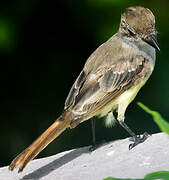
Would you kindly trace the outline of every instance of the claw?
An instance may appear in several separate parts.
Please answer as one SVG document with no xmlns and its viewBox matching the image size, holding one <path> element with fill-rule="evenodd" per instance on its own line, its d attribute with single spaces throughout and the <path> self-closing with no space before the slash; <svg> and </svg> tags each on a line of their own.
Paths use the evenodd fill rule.
<svg viewBox="0 0 169 180">
<path fill-rule="evenodd" d="M 105 144 L 105 142 L 107 141 L 103 140 L 102 141 L 92 145 L 89 149 L 90 152 L 94 151 L 98 148 L 104 144 Z"/>
<path fill-rule="evenodd" d="M 146 132 L 142 135 L 144 136 L 137 135 L 130 138 L 129 140 L 134 142 L 135 143 L 131 143 L 129 146 L 129 150 L 130 150 L 136 146 L 137 145 L 145 141 L 150 135 Z"/>
<path fill-rule="evenodd" d="M 97 148 L 97 146 L 93 146 L 93 145 L 89 148 L 89 152 L 92 152 L 96 150 Z"/>
</svg>

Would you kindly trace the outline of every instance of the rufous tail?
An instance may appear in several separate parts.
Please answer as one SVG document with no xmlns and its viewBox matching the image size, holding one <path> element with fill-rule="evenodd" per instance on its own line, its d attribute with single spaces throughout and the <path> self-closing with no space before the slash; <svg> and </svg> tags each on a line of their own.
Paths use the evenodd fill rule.
<svg viewBox="0 0 169 180">
<path fill-rule="evenodd" d="M 68 128 L 71 121 L 73 119 L 72 114 L 71 112 L 67 111 L 65 111 L 45 132 L 38 138 L 27 148 L 22 152 L 13 160 L 9 166 L 9 170 L 13 171 L 12 170 L 16 167 L 19 166 L 19 168 L 18 173 L 23 171 L 23 170 L 30 161 L 36 156 L 51 142 L 57 137 L 67 128 Z"/>
</svg>

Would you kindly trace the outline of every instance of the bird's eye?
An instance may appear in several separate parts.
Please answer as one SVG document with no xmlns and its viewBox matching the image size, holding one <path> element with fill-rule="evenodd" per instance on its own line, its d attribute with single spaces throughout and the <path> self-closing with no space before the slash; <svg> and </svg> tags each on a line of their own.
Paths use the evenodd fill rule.
<svg viewBox="0 0 169 180">
<path fill-rule="evenodd" d="M 148 36 L 144 38 L 146 39 L 144 40 L 149 41 L 150 39 L 150 37 Z"/>
</svg>

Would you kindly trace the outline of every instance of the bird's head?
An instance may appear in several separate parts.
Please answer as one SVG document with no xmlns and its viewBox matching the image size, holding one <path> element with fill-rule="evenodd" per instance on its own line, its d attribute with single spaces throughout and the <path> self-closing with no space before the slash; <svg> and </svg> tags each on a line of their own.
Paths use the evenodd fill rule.
<svg viewBox="0 0 169 180">
<path fill-rule="evenodd" d="M 135 7 L 131 7 L 127 8 L 125 12 L 122 14 L 121 19 L 120 27 L 119 31 L 122 35 L 123 36 L 133 39 L 139 40 L 139 39 L 147 43 L 155 48 L 155 49 L 160 50 L 157 40 L 157 34 L 155 26 L 155 18 L 152 12 L 147 8 L 141 7 L 142 6 L 137 6 Z"/>
</svg>

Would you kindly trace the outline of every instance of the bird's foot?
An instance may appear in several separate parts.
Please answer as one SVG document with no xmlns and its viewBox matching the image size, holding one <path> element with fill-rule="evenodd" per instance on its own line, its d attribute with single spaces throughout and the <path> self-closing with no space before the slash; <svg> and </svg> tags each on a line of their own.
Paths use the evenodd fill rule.
<svg viewBox="0 0 169 180">
<path fill-rule="evenodd" d="M 102 141 L 94 143 L 94 145 L 93 143 L 89 149 L 90 152 L 94 151 L 101 146 L 107 141 L 103 140 Z"/>
<path fill-rule="evenodd" d="M 131 150 L 133 148 L 137 145 L 144 142 L 150 135 L 146 132 L 142 135 L 137 135 L 130 138 L 129 140 L 133 142 L 133 144 L 132 142 L 129 146 L 129 150 Z"/>
</svg>

